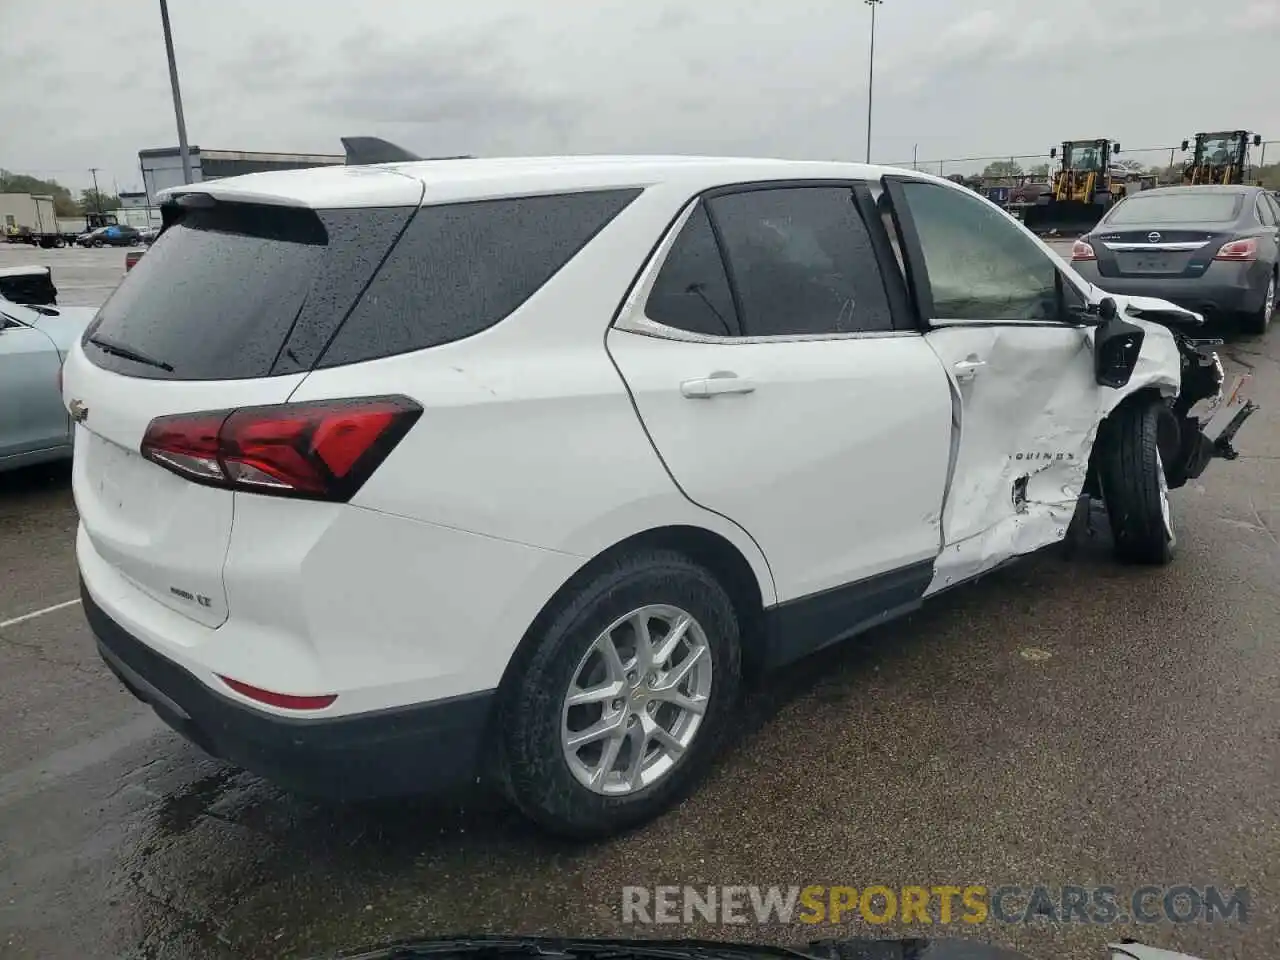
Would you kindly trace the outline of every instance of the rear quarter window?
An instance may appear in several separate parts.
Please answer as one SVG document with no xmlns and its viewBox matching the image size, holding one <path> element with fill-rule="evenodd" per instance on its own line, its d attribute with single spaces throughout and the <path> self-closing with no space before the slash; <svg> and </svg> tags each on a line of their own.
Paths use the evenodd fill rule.
<svg viewBox="0 0 1280 960">
<path fill-rule="evenodd" d="M 420 208 L 367 290 L 320 359 L 318 367 L 331 367 L 419 350 L 463 339 L 490 328 L 512 313 L 550 279 L 641 192 L 628 189 L 511 198 L 429 206 Z"/>
</svg>

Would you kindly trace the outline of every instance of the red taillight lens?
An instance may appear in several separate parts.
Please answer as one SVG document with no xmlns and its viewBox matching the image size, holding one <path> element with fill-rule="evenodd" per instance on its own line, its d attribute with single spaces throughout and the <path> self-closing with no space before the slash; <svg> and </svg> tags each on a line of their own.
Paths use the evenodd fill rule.
<svg viewBox="0 0 1280 960">
<path fill-rule="evenodd" d="M 63 368 L 64 364 L 60 362 L 56 376 L 56 385 L 59 396 L 61 396 L 63 392 Z"/>
<path fill-rule="evenodd" d="M 343 502 L 353 496 L 419 418 L 423 408 L 408 398 L 396 396 L 349 400 L 307 402 L 161 417 L 151 421 L 141 446 L 143 456 L 180 475 L 197 482 L 253 492 Z"/>
<path fill-rule="evenodd" d="M 127 253 L 125 262 L 126 272 L 130 271 L 142 257 L 142 253 L 135 251 Z"/>
<path fill-rule="evenodd" d="M 1255 237 L 1227 242 L 1219 250 L 1214 259 L 1221 261 L 1253 261 L 1257 259 L 1258 243 Z"/>
<path fill-rule="evenodd" d="M 1096 255 L 1094 249 L 1091 244 L 1083 240 L 1076 240 L 1073 245 L 1071 256 L 1072 262 L 1085 261 L 1091 261 L 1096 260 Z"/>
</svg>

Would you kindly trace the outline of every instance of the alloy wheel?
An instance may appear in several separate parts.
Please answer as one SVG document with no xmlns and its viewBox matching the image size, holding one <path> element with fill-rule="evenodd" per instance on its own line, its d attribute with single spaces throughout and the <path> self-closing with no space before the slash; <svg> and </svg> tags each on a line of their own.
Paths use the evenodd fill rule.
<svg viewBox="0 0 1280 960">
<path fill-rule="evenodd" d="M 600 633 L 576 667 L 562 704 L 561 743 L 564 759 L 577 781 L 595 793 L 613 796 L 627 795 L 651 786 L 669 775 L 686 755 L 701 726 L 708 705 L 713 677 L 712 656 L 704 629 L 690 613 L 671 605 L 647 605 L 625 614 Z"/>
</svg>

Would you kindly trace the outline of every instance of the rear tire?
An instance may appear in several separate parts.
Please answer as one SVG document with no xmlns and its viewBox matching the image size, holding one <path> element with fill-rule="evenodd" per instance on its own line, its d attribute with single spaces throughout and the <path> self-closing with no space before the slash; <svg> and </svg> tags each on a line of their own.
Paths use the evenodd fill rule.
<svg viewBox="0 0 1280 960">
<path fill-rule="evenodd" d="M 1123 562 L 1163 566 L 1173 559 L 1176 543 L 1169 501 L 1167 479 L 1158 441 L 1161 418 L 1171 415 L 1163 405 L 1153 402 L 1125 404 L 1112 415 L 1100 443 L 1099 477 L 1112 532 L 1115 556 Z"/>
<path fill-rule="evenodd" d="M 738 616 L 727 593 L 710 572 L 677 552 L 655 548 L 607 561 L 552 614 L 502 698 L 497 732 L 501 781 L 505 793 L 524 814 L 551 832 L 577 839 L 602 838 L 645 823 L 685 796 L 705 774 L 727 732 L 737 702 L 741 668 Z M 652 668 L 629 643 L 639 636 L 638 622 L 644 623 L 657 653 L 684 618 L 690 618 L 665 670 L 656 657 Z M 618 690 L 579 706 L 566 703 L 571 691 L 590 694 L 616 686 Z M 664 681 L 686 665 L 684 657 L 692 657 L 685 676 L 669 694 L 657 695 Z M 608 728 L 620 731 L 575 747 L 573 741 L 585 731 Z M 676 695 L 703 708 L 673 714 Z M 662 740 L 650 733 L 656 720 L 667 733 Z M 669 744 L 688 735 L 678 750 Z M 617 658 L 611 661 L 606 650 L 616 650 Z"/>
<path fill-rule="evenodd" d="M 1275 310 L 1277 297 L 1277 274 L 1273 272 L 1263 299 L 1263 304 L 1259 310 L 1243 317 L 1240 325 L 1242 332 L 1254 335 L 1262 335 L 1266 333 Z"/>
</svg>

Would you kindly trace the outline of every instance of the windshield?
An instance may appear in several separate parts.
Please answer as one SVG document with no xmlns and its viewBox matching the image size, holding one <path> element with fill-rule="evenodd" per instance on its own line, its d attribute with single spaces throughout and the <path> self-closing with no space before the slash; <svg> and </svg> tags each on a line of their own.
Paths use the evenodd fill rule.
<svg viewBox="0 0 1280 960">
<path fill-rule="evenodd" d="M 1092 142 L 1068 143 L 1064 153 L 1067 165 L 1071 169 L 1086 171 L 1097 171 L 1102 169 L 1106 158 L 1104 151 L 1100 149 L 1098 144 Z"/>
<path fill-rule="evenodd" d="M 1232 163 L 1240 149 L 1240 140 L 1232 135 L 1212 135 L 1203 141 L 1200 152 L 1200 158 L 1201 162 L 1217 165 Z"/>
<path fill-rule="evenodd" d="M 1230 223 L 1236 220 L 1241 209 L 1243 195 L 1238 193 L 1216 193 L 1178 192 L 1154 195 L 1148 194 L 1128 198 L 1115 207 L 1105 221 L 1108 225 L 1125 224 L 1196 223 Z"/>
</svg>

